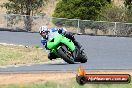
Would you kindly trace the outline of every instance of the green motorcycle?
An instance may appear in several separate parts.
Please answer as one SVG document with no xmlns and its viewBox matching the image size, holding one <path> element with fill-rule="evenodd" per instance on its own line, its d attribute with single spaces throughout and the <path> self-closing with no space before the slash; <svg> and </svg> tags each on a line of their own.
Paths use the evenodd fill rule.
<svg viewBox="0 0 132 88">
<path fill-rule="evenodd" d="M 58 57 L 61 58 L 66 62 L 70 64 L 74 64 L 75 62 L 79 62 L 83 63 L 87 62 L 87 57 L 83 51 L 84 50 L 79 50 L 74 44 L 72 41 L 72 40 L 69 39 L 62 35 L 57 32 L 56 32 L 52 38 L 47 41 L 46 47 Z"/>
</svg>

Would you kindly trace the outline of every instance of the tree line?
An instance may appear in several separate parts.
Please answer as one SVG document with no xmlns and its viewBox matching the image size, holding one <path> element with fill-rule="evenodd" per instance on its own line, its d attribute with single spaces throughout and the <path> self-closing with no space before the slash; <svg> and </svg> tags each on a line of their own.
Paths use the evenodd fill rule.
<svg viewBox="0 0 132 88">
<path fill-rule="evenodd" d="M 84 20 L 96 20 L 113 21 L 130 22 L 132 22 L 132 17 L 131 19 L 132 13 L 132 0 L 124 0 L 124 7 L 119 7 L 114 5 L 111 0 L 59 0 L 59 2 L 57 4 L 53 14 L 53 17 L 64 18 L 72 18 Z M 37 14 L 41 14 L 42 12 L 42 7 L 44 7 L 48 1 L 49 0 L 7 0 L 9 1 L 0 6 L 7 9 L 7 13 L 9 14 L 13 13 L 14 14 L 28 15 L 25 21 L 25 25 L 27 25 L 27 27 L 26 29 L 30 31 L 31 29 L 31 21 L 30 16 Z M 56 22 L 55 20 L 54 22 Z"/>
</svg>

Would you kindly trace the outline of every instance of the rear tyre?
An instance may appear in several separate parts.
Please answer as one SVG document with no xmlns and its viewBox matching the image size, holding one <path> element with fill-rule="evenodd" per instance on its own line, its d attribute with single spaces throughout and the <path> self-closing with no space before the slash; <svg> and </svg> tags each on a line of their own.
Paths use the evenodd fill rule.
<svg viewBox="0 0 132 88">
<path fill-rule="evenodd" d="M 85 53 L 83 52 L 85 51 L 81 51 L 81 61 L 79 62 L 84 63 L 88 62 L 87 61 L 87 57 Z"/>
<path fill-rule="evenodd" d="M 66 52 L 68 52 L 67 48 L 64 46 L 62 46 L 59 50 L 58 48 L 58 52 L 61 58 L 66 62 L 70 64 L 74 64 L 75 63 L 73 57 L 72 56 L 70 57 L 67 56 Z"/>
</svg>

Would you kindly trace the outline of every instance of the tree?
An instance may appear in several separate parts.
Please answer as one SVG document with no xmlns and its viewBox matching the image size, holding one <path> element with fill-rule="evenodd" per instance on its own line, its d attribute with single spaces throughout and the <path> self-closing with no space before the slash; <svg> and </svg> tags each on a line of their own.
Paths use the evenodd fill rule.
<svg viewBox="0 0 132 88">
<path fill-rule="evenodd" d="M 110 3 L 111 3 L 111 0 L 106 0 Z"/>
<path fill-rule="evenodd" d="M 32 15 L 36 13 L 42 11 L 38 9 L 41 8 L 43 5 L 44 7 L 44 5 L 47 0 L 7 0 L 10 2 L 4 3 L 3 3 L 2 7 L 5 7 L 7 9 L 7 13 L 11 14 L 10 13 L 16 14 L 27 15 Z"/>
<path fill-rule="evenodd" d="M 57 5 L 54 12 L 53 16 L 56 17 L 71 18 L 75 18 L 84 20 L 88 19 L 89 20 L 96 20 L 98 18 L 101 8 L 107 4 L 109 2 L 106 0 L 61 0 Z"/>
<path fill-rule="evenodd" d="M 126 22 L 127 21 L 126 12 L 126 8 L 122 6 L 123 7 L 115 6 L 114 4 L 110 4 L 110 5 L 105 6 L 107 7 L 102 8 L 102 9 L 100 13 L 100 18 L 99 16 L 98 20 L 108 21 L 115 22 Z"/>
<path fill-rule="evenodd" d="M 131 19 L 132 15 L 132 0 L 125 0 L 124 3 L 126 8 L 127 8 L 126 12 L 127 20 L 128 22 L 132 22 L 132 17 Z"/>
<path fill-rule="evenodd" d="M 61 0 L 57 5 L 54 12 L 53 16 L 55 17 L 64 18 L 68 18 L 73 19 L 73 18 L 77 19 L 86 20 L 94 20 L 98 19 L 100 15 L 99 13 L 101 12 L 101 8 L 108 4 L 108 1 L 106 0 Z M 84 32 L 85 27 L 84 26 L 80 26 L 81 32 L 84 33 L 85 31 Z M 64 25 L 65 23 L 74 24 L 76 23 L 74 22 L 72 23 L 71 21 L 70 23 L 66 21 L 64 22 L 63 20 Z M 58 22 L 58 20 L 52 22 L 55 24 L 59 23 Z"/>
<path fill-rule="evenodd" d="M 7 9 L 7 13 L 10 14 L 11 13 L 16 14 L 27 15 L 24 21 L 25 23 L 25 29 L 28 31 L 32 30 L 31 29 L 31 25 L 32 21 L 30 17 L 30 15 L 33 15 L 37 13 L 41 12 L 41 9 L 38 8 L 41 8 L 43 5 L 44 7 L 44 5 L 47 0 L 7 0 L 10 2 L 4 3 L 3 3 L 2 7 L 5 7 Z"/>
<path fill-rule="evenodd" d="M 124 2 L 125 6 L 129 9 L 131 9 L 132 5 L 132 0 L 125 0 Z"/>
</svg>

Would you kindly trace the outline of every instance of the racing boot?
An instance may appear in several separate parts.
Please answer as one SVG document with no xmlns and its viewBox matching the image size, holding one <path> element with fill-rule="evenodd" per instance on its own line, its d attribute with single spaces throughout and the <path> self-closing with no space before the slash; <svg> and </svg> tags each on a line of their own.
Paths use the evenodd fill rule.
<svg viewBox="0 0 132 88">
<path fill-rule="evenodd" d="M 76 40 L 73 33 L 69 32 L 65 32 L 65 37 L 66 37 L 72 40 L 76 47 L 77 46 L 80 50 L 81 48 L 82 47 L 80 43 L 76 41 Z"/>
<path fill-rule="evenodd" d="M 55 54 L 50 52 L 48 55 L 48 59 L 51 60 L 58 58 Z"/>
</svg>

